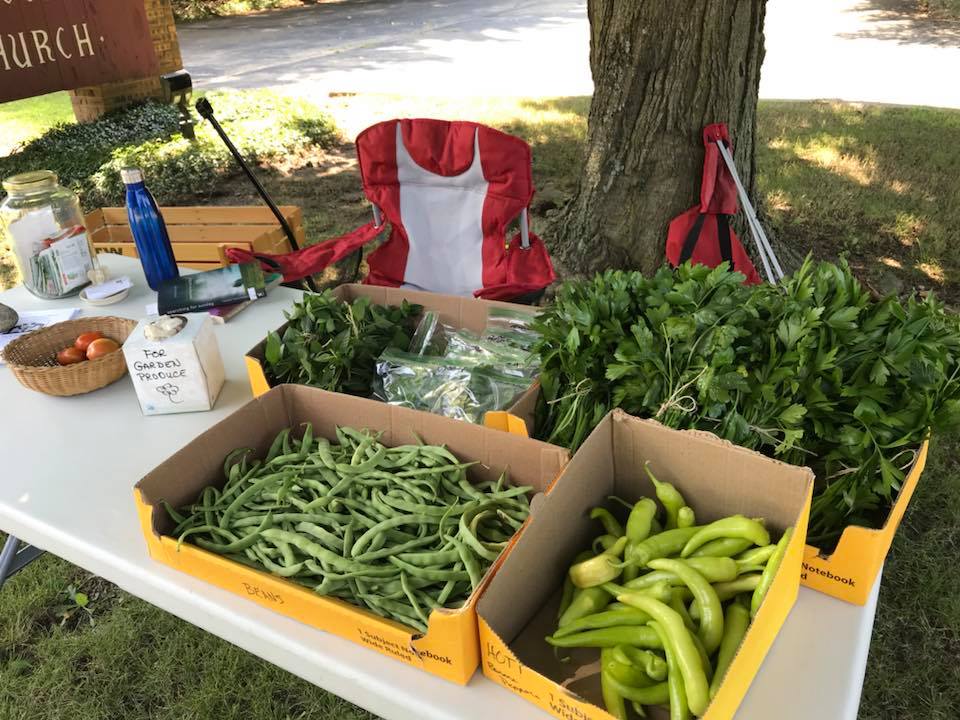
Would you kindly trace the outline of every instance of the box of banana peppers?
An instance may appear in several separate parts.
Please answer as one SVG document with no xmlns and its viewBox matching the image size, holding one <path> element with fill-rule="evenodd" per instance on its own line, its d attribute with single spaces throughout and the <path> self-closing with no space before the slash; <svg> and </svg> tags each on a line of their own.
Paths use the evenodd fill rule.
<svg viewBox="0 0 960 720">
<path fill-rule="evenodd" d="M 575 454 L 478 603 L 482 668 L 487 677 L 561 719 L 603 720 L 640 717 L 669 718 L 671 705 L 680 706 L 674 717 L 732 718 L 796 599 L 814 477 L 809 469 L 784 464 L 699 431 L 678 431 L 617 411 L 608 415 Z"/>
</svg>

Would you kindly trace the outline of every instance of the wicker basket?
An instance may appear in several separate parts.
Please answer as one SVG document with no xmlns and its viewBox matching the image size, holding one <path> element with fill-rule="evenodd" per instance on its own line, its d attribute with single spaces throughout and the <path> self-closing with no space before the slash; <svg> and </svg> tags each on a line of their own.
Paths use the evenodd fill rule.
<svg viewBox="0 0 960 720">
<path fill-rule="evenodd" d="M 87 393 L 109 385 L 122 377 L 127 371 L 124 355 L 119 351 L 108 354 L 97 359 L 65 366 L 57 365 L 56 354 L 61 350 L 72 345 L 77 337 L 84 332 L 99 331 L 106 337 L 114 340 L 122 345 L 137 324 L 134 320 L 107 316 L 76 319 L 55 324 L 27 334 L 9 343 L 3 350 L 4 360 L 20 383 L 29 389 L 55 396 L 69 396 Z"/>
</svg>

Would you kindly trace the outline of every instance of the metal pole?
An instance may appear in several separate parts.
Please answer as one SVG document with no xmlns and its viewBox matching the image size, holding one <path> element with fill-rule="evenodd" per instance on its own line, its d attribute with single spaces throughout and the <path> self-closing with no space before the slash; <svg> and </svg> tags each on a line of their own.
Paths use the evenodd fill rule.
<svg viewBox="0 0 960 720">
<path fill-rule="evenodd" d="M 44 551 L 34 546 L 19 541 L 16 537 L 8 535 L 6 542 L 0 555 L 0 589 L 6 581 L 43 554 Z"/>
<path fill-rule="evenodd" d="M 211 103 L 205 98 L 200 98 L 196 104 L 196 108 L 201 117 L 208 120 L 249 180 L 254 186 L 261 198 L 270 209 L 280 224 L 286 235 L 293 252 L 300 249 L 292 229 L 284 216 L 272 198 L 256 177 L 236 147 L 229 138 L 216 118 Z M 317 289 L 312 276 L 308 275 L 303 281 L 306 285 L 306 289 L 316 292 Z"/>
<path fill-rule="evenodd" d="M 256 177 L 238 150 L 226 134 L 222 127 L 214 116 L 212 106 L 206 98 L 202 98 L 196 102 L 196 108 L 201 117 L 209 121 L 249 180 L 254 186 L 261 198 L 268 206 L 277 219 L 286 234 L 292 249 L 295 251 L 300 249 L 293 232 L 286 219 L 276 204 Z"/>
</svg>

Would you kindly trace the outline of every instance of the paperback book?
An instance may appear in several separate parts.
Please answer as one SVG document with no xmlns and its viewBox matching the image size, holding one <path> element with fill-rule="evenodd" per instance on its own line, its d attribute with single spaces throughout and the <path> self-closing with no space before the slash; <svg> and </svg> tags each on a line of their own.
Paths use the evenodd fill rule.
<svg viewBox="0 0 960 720">
<path fill-rule="evenodd" d="M 214 308 L 252 301 L 265 296 L 267 292 L 264 274 L 257 263 L 243 263 L 198 273 L 188 274 L 163 282 L 158 292 L 158 313 L 164 315 L 199 312 Z"/>
</svg>

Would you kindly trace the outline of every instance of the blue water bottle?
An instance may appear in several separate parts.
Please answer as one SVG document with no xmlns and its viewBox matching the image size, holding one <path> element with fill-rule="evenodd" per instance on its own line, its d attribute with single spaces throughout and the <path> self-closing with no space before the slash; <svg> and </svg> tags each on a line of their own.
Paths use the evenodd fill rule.
<svg viewBox="0 0 960 720">
<path fill-rule="evenodd" d="M 146 278 L 151 289 L 157 291 L 162 282 L 179 276 L 179 270 L 176 264 L 167 229 L 154 198 L 145 185 L 141 169 L 131 168 L 121 170 L 121 177 L 126 187 L 126 204 L 130 227 Z"/>
</svg>

